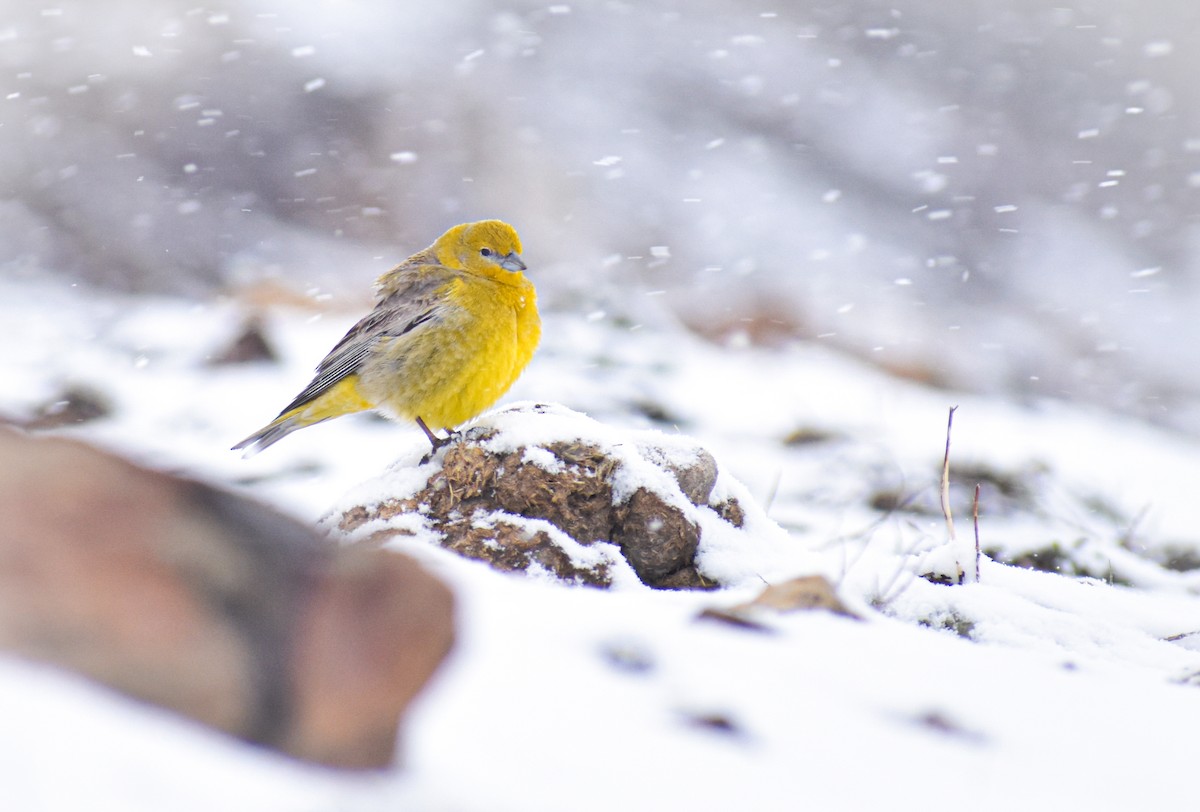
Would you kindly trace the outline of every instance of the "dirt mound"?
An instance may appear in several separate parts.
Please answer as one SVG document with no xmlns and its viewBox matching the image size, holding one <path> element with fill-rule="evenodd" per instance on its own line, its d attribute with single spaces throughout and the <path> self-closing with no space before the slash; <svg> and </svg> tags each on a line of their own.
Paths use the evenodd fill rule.
<svg viewBox="0 0 1200 812">
<path fill-rule="evenodd" d="M 339 532 L 380 542 L 428 531 L 441 546 L 507 571 L 542 570 L 566 581 L 607 587 L 613 580 L 613 567 L 624 560 L 643 583 L 659 588 L 705 588 L 718 585 L 703 574 L 696 560 L 705 522 L 721 521 L 736 529 L 742 525 L 742 509 L 735 498 L 713 499 L 719 471 L 713 455 L 688 441 L 651 432 L 630 433 L 629 441 L 613 444 L 576 438 L 520 444 L 509 443 L 495 427 L 481 426 L 463 434 L 415 493 L 387 497 L 349 508 L 335 521 Z"/>
</svg>

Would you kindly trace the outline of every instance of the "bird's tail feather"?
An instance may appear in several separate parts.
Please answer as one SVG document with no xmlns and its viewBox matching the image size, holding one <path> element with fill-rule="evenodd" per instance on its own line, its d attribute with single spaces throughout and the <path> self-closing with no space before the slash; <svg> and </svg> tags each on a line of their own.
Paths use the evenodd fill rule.
<svg viewBox="0 0 1200 812">
<path fill-rule="evenodd" d="M 250 458 L 294 431 L 311 424 L 302 422 L 294 414 L 281 416 L 266 426 L 234 445 L 231 450 L 245 450 L 243 458 Z"/>
<path fill-rule="evenodd" d="M 250 457 L 295 431 L 340 416 L 372 408 L 376 405 L 364 397 L 357 388 L 357 375 L 351 374 L 335 382 L 323 393 L 303 401 L 299 396 L 290 407 L 261 429 L 233 446 L 233 450 L 246 449 L 245 457 Z"/>
</svg>

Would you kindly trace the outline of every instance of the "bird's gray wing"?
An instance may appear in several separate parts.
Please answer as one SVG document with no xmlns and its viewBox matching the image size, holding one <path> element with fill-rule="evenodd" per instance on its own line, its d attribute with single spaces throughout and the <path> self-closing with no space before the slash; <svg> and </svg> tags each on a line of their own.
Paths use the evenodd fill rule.
<svg viewBox="0 0 1200 812">
<path fill-rule="evenodd" d="M 425 266 L 405 273 L 391 282 L 390 292 L 378 303 L 373 311 L 354 325 L 317 366 L 315 377 L 296 398 L 279 413 L 283 414 L 319 397 L 348 376 L 356 373 L 381 339 L 399 337 L 440 317 L 444 285 L 455 275 L 452 270 L 438 266 Z"/>
</svg>

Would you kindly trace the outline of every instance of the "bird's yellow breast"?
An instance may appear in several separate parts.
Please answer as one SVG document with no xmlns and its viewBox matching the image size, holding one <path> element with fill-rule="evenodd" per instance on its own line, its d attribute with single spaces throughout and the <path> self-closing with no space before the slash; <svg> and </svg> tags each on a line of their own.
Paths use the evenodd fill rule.
<svg viewBox="0 0 1200 812">
<path fill-rule="evenodd" d="M 501 278 L 471 274 L 456 275 L 439 293 L 440 306 L 437 319 L 411 334 L 383 341 L 360 373 L 360 387 L 365 395 L 398 415 L 410 419 L 421 417 L 431 429 L 451 428 L 473 418 L 497 401 L 512 385 L 533 356 L 541 334 L 534 287 L 522 274 L 505 272 Z"/>
</svg>

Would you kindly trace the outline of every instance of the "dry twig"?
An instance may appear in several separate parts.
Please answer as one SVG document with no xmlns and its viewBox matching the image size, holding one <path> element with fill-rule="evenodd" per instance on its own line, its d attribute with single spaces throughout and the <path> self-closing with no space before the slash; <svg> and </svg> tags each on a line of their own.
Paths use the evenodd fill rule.
<svg viewBox="0 0 1200 812">
<path fill-rule="evenodd" d="M 962 584 L 964 573 L 961 563 L 958 559 L 956 537 L 950 502 L 949 480 L 950 444 L 954 414 L 958 407 L 953 405 L 949 410 L 946 434 L 946 440 L 940 488 L 941 507 L 946 523 L 949 543 L 955 552 L 955 565 L 957 572 L 956 582 Z"/>
<path fill-rule="evenodd" d="M 979 519 L 980 483 L 976 483 L 974 492 L 973 509 L 973 519 L 975 543 L 975 582 L 978 583 L 980 576 L 980 552 L 981 548 L 980 544 Z"/>
</svg>

